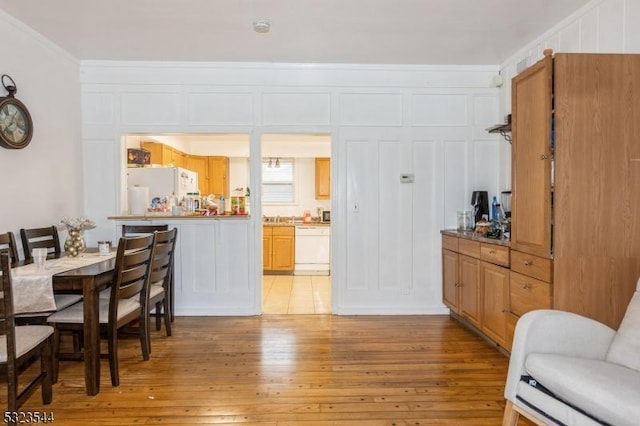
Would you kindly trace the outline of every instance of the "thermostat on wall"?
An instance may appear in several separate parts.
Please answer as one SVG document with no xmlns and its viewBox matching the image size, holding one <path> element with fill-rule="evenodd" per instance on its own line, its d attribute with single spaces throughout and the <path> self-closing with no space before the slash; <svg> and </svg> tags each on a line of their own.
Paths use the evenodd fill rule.
<svg viewBox="0 0 640 426">
<path fill-rule="evenodd" d="M 413 183 L 414 181 L 414 175 L 411 173 L 404 173 L 400 175 L 400 182 L 403 183 Z"/>
</svg>

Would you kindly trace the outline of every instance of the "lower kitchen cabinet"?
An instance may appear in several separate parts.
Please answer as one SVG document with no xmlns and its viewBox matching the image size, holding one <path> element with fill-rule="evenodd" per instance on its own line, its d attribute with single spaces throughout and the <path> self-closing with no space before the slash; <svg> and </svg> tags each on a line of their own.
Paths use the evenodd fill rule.
<svg viewBox="0 0 640 426">
<path fill-rule="evenodd" d="M 295 262 L 295 226 L 263 226 L 263 273 L 293 273 Z"/>
<path fill-rule="evenodd" d="M 495 241 L 477 237 L 468 233 L 458 235 L 450 230 L 448 234 L 442 234 L 443 301 L 451 310 L 452 316 L 493 342 L 509 351 L 513 326 L 509 321 L 510 249 L 501 241 Z"/>
<path fill-rule="evenodd" d="M 508 314 L 509 280 L 510 272 L 508 268 L 502 267 L 488 262 L 482 261 L 480 267 L 480 271 L 483 301 L 482 306 L 482 325 L 481 330 L 489 337 L 501 346 L 510 351 L 510 345 L 507 338 L 507 318 Z"/>
</svg>

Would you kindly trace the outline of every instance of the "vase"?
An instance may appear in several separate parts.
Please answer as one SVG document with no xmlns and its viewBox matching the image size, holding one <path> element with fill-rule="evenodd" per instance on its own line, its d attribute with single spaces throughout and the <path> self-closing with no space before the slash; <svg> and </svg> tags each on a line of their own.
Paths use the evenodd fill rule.
<svg viewBox="0 0 640 426">
<path fill-rule="evenodd" d="M 68 228 L 68 236 L 64 244 L 64 248 L 68 255 L 72 257 L 76 257 L 81 254 L 85 251 L 86 247 L 84 239 L 84 230 L 76 228 Z"/>
</svg>

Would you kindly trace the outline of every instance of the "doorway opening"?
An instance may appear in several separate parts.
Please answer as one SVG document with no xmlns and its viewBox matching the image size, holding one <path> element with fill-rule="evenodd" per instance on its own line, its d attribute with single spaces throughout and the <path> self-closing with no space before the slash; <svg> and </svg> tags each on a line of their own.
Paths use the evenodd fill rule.
<svg viewBox="0 0 640 426">
<path fill-rule="evenodd" d="M 331 314 L 331 276 L 330 233 L 331 188 L 330 179 L 331 134 L 263 134 L 260 139 L 262 156 L 261 197 L 263 248 L 262 305 L 263 314 Z"/>
</svg>

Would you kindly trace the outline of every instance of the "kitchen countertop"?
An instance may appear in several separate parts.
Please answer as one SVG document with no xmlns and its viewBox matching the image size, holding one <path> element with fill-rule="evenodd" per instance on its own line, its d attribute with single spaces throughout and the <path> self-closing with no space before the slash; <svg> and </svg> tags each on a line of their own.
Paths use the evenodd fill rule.
<svg viewBox="0 0 640 426">
<path fill-rule="evenodd" d="M 171 220 L 245 220 L 250 218 L 250 215 L 214 215 L 210 216 L 194 215 L 178 215 L 156 214 L 151 214 L 147 215 L 124 215 L 108 216 L 107 219 L 112 220 L 164 220 L 162 219 Z"/>
<path fill-rule="evenodd" d="M 330 223 L 316 222 L 305 223 L 301 221 L 297 221 L 291 222 L 292 221 L 272 222 L 264 222 L 263 220 L 263 226 L 273 226 L 277 227 L 284 226 L 323 226 L 327 227 L 330 226 Z"/>
<path fill-rule="evenodd" d="M 486 243 L 500 245 L 510 247 L 510 240 L 502 238 L 498 239 L 493 238 L 489 238 L 481 236 L 472 231 L 459 231 L 455 229 L 446 229 L 440 231 L 442 235 L 446 235 L 473 240 Z"/>
</svg>

